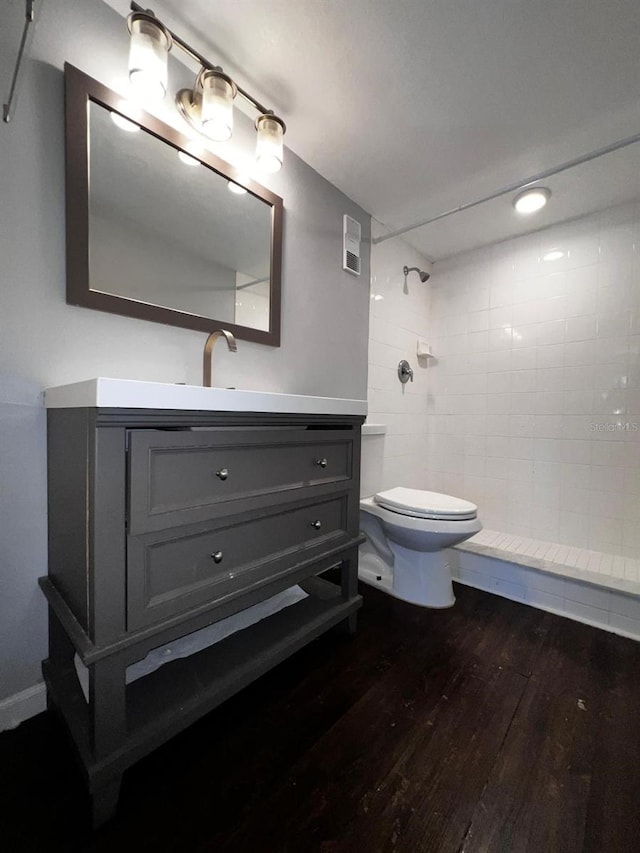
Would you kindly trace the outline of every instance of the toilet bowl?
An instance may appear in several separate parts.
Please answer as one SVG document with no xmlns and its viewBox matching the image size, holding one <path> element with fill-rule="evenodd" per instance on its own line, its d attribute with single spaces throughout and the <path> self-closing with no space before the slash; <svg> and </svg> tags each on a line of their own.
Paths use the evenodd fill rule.
<svg viewBox="0 0 640 853">
<path fill-rule="evenodd" d="M 361 499 L 360 504 L 360 526 L 367 539 L 360 547 L 359 560 L 359 578 L 364 582 L 382 589 L 400 599 L 427 607 L 444 608 L 452 606 L 455 602 L 447 549 L 473 536 L 482 529 L 475 504 L 448 495 L 427 491 L 398 487 Z"/>
</svg>

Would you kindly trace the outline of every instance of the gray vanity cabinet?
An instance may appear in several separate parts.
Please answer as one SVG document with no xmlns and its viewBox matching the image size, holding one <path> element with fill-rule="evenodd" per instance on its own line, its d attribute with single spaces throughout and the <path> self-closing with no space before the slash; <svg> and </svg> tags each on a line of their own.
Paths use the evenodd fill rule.
<svg viewBox="0 0 640 853">
<path fill-rule="evenodd" d="M 122 772 L 131 764 L 329 628 L 340 624 L 352 633 L 361 600 L 357 593 L 360 432 L 363 417 L 69 408 L 49 410 L 49 575 L 39 581 L 49 603 L 49 658 L 42 664 L 50 703 L 68 726 L 92 792 L 95 825 L 107 820 L 116 806 Z M 305 599 L 185 659 L 174 661 L 142 679 L 126 685 L 126 668 L 157 648 L 267 599 L 297 583 L 308 594 Z M 89 692 L 86 701 L 77 674 L 77 658 L 88 668 Z M 341 568 L 339 585 L 319 576 L 332 566 Z"/>
</svg>

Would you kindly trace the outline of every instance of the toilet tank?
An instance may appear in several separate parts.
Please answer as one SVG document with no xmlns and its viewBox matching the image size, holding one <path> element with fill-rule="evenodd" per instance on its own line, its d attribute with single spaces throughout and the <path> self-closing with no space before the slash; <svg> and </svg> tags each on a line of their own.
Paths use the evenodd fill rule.
<svg viewBox="0 0 640 853">
<path fill-rule="evenodd" d="M 382 489 L 383 473 L 384 449 L 386 426 L 377 424 L 364 424 L 362 428 L 360 497 L 369 497 Z"/>
</svg>

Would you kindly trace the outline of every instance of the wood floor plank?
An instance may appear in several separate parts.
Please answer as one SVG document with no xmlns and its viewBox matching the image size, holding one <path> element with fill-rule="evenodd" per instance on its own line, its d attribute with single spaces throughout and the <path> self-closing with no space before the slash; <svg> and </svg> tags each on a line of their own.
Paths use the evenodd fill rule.
<svg viewBox="0 0 640 853">
<path fill-rule="evenodd" d="M 440 765 L 463 755 L 457 773 L 477 755 L 484 770 L 475 774 L 475 798 L 480 793 L 527 679 L 509 668 L 487 668 L 479 662 L 474 650 L 463 648 L 467 630 L 456 631 L 455 623 L 461 614 L 468 629 L 468 617 L 461 608 L 458 616 L 449 616 L 449 639 L 460 638 L 460 648 L 452 649 L 450 642 L 435 641 L 427 631 L 414 635 L 413 642 L 371 690 L 319 742 L 289 774 L 289 790 L 281 791 L 265 803 L 264 812 L 252 815 L 252 822 L 260 826 L 265 849 L 280 849 L 283 829 L 275 817 L 282 812 L 282 800 L 288 800 L 287 840 L 283 850 L 296 850 L 306 836 L 323 838 L 322 849 L 369 849 L 372 839 L 362 848 L 362 834 L 370 823 L 366 815 L 358 824 L 358 818 L 372 792 L 385 790 L 384 780 L 394 773 L 394 764 L 410 761 L 414 739 L 418 741 L 416 765 L 420 764 L 420 747 L 424 751 L 437 779 Z M 223 850 L 242 850 L 255 829 L 245 825 L 240 833 L 229 840 Z M 451 821 L 451 848 L 456 851 L 462 837 L 459 822 Z M 375 824 L 381 839 L 396 833 L 391 818 L 385 830 L 379 819 Z M 479 753 L 474 751 L 480 731 L 485 734 L 489 726 L 493 737 L 482 739 Z M 437 613 L 421 611 L 423 624 L 437 619 Z M 387 800 L 375 804 L 374 814 L 381 815 Z M 482 694 L 487 696 L 489 712 L 483 717 Z M 485 633 L 489 633 L 489 619 L 483 620 Z M 493 630 L 502 635 L 504 626 L 500 624 Z M 476 735 L 470 735 L 478 721 L 480 726 Z M 471 742 L 471 751 L 458 750 Z M 467 803 L 465 813 L 470 817 L 472 809 Z M 512 636 L 511 646 L 518 645 Z M 347 839 L 354 833 L 353 843 Z"/>
<path fill-rule="evenodd" d="M 387 778 L 374 783 L 358 805 L 358 815 L 336 849 L 382 853 L 389 851 L 438 851 L 442 853 L 457 853 L 469 822 L 526 686 L 526 678 L 510 669 L 484 667 L 473 663 L 447 684 L 443 695 L 431 714 L 424 716 L 405 743 L 405 748 Z M 370 820 L 370 815 L 376 815 L 375 823 Z"/>
<path fill-rule="evenodd" d="M 463 853 L 512 850 L 521 853 L 538 853 L 546 850 L 568 852 L 592 849 L 587 843 L 587 817 L 593 779 L 601 774 L 597 757 L 599 744 L 603 738 L 618 761 L 623 757 L 609 733 L 605 735 L 602 724 L 611 712 L 612 697 L 607 685 L 610 675 L 607 669 L 594 665 L 595 659 L 602 658 L 603 646 L 611 645 L 611 638 L 603 632 L 574 623 L 554 621 L 554 630 L 541 652 L 538 666 L 531 677 L 485 791 L 478 804 L 462 848 Z M 593 849 L 621 851 L 628 848 L 605 845 Z M 615 637 L 617 648 L 621 641 Z"/>
<path fill-rule="evenodd" d="M 389 667 L 363 696 L 302 758 L 289 772 L 281 788 L 273 793 L 245 825 L 220 848 L 226 851 L 244 850 L 260 825 L 261 850 L 297 849 L 291 837 L 300 839 L 306 832 L 324 839 L 324 834 L 348 823 L 353 813 L 354 806 L 369 787 L 372 779 L 385 777 L 399 756 L 416 725 L 438 705 L 449 681 L 453 678 L 449 650 L 440 644 L 429 645 L 424 643 L 410 647 Z M 287 810 L 287 837 L 283 837 L 281 816 Z M 322 819 L 330 802 L 334 807 L 326 822 Z"/>
<path fill-rule="evenodd" d="M 414 635 L 424 640 L 420 616 L 425 611 L 381 595 L 374 596 L 355 638 L 325 636 L 312 644 L 133 768 L 125 777 L 120 812 L 147 826 L 147 842 L 166 846 L 173 833 L 183 840 L 209 819 L 211 799 L 202 799 L 201 791 L 206 789 L 216 802 L 217 820 L 210 826 L 208 843 L 221 844 L 238 824 L 243 825 L 274 787 L 281 784 L 282 775 L 390 668 L 395 660 L 404 658 Z M 171 773 L 186 780 L 175 793 L 175 801 L 163 812 L 161 821 L 153 820 L 159 798 L 163 797 L 162 778 Z M 441 614 L 453 634 L 462 633 L 467 618 L 460 610 Z M 104 839 L 91 850 L 108 850 L 117 843 L 112 826 L 104 828 Z M 211 772 L 211 755 L 215 755 L 215 772 Z M 149 780 L 158 797 L 151 796 Z M 188 758 L 194 755 L 202 757 L 200 762 Z"/>
<path fill-rule="evenodd" d="M 604 634 L 596 646 L 595 655 L 607 699 L 600 705 L 598 734 L 593 759 L 593 770 L 587 814 L 584 849 L 585 853 L 599 853 L 604 850 L 620 853 L 636 853 L 640 848 L 640 663 L 639 644 Z"/>
<path fill-rule="evenodd" d="M 88 828 L 88 802 L 61 725 L 46 713 L 0 736 L 2 847 L 13 853 L 105 853 L 140 850 L 156 853 L 315 853 L 494 853 L 638 853 L 640 833 L 640 644 L 468 588 L 458 586 L 456 606 L 447 611 L 431 611 L 403 603 L 368 587 L 355 638 L 325 635 L 126 772 L 119 810 L 114 820 L 95 834 Z"/>
</svg>

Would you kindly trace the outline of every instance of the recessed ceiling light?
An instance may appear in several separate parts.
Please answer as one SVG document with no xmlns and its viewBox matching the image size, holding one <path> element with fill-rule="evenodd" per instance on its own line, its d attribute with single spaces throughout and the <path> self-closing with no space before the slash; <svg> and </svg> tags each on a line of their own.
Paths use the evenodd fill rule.
<svg viewBox="0 0 640 853">
<path fill-rule="evenodd" d="M 526 215 L 536 212 L 545 206 L 551 195 L 551 191 L 547 188 L 541 187 L 533 187 L 522 192 L 513 200 L 513 204 L 517 212 L 521 214 Z"/>
<path fill-rule="evenodd" d="M 140 126 L 134 122 L 127 119 L 123 116 L 115 111 L 110 111 L 111 118 L 114 124 L 121 129 L 128 132 L 136 132 L 140 130 Z"/>
<path fill-rule="evenodd" d="M 543 256 L 543 261 L 550 262 L 558 260 L 564 257 L 564 252 L 559 249 L 552 249 Z"/>
<path fill-rule="evenodd" d="M 200 161 L 194 157 L 182 151 L 178 151 L 178 157 L 183 164 L 191 166 L 196 166 L 200 165 Z"/>
<path fill-rule="evenodd" d="M 247 193 L 247 190 L 243 187 L 235 182 L 229 181 L 228 186 L 229 191 L 235 194 L 239 195 L 243 195 Z"/>
</svg>

